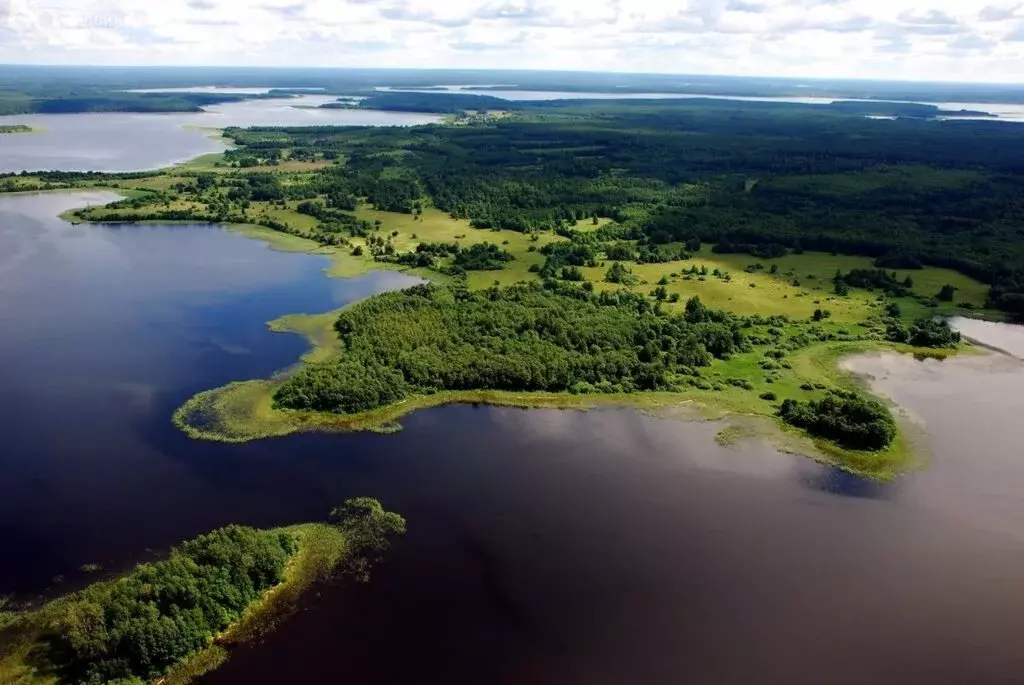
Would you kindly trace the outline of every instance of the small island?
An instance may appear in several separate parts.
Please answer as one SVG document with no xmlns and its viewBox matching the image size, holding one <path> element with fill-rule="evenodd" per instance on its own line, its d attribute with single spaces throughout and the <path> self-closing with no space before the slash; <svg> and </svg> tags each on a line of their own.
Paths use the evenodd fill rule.
<svg viewBox="0 0 1024 685">
<path fill-rule="evenodd" d="M 9 134 L 30 133 L 35 132 L 33 128 L 29 126 L 20 124 L 18 125 L 0 125 L 0 134 Z"/>
<path fill-rule="evenodd" d="M 301 524 L 265 531 L 235 524 L 182 543 L 163 560 L 141 565 L 126 575 L 91 585 L 76 593 L 17 611 L 0 611 L 0 676 L 4 681 L 34 685 L 72 683 L 96 684 L 158 682 L 168 685 L 184 685 L 224 664 L 234 648 L 259 638 L 295 609 L 296 603 L 312 586 L 341 570 L 365 581 L 373 565 L 389 547 L 389 539 L 406 531 L 404 518 L 384 510 L 377 500 L 363 497 L 351 499 L 331 512 L 328 522 Z"/>
</svg>

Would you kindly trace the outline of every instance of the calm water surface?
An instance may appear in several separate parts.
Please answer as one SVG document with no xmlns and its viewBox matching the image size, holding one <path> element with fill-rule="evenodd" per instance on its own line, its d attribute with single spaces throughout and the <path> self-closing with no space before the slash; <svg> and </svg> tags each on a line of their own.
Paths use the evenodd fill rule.
<svg viewBox="0 0 1024 685">
<path fill-rule="evenodd" d="M 260 376 L 291 363 L 304 349 L 300 338 L 269 333 L 263 322 L 289 311 L 320 311 L 410 280 L 390 272 L 352 281 L 328 281 L 323 257 L 272 252 L 263 245 L 214 228 L 69 226 L 53 217 L 63 210 L 103 196 L 0 197 L 0 358 L 4 447 L 0 452 L 0 533 L 13 554 L 0 568 L 0 590 L 27 593 L 73 585 L 84 562 L 120 568 L 183 538 L 228 522 L 268 525 L 321 518 L 330 507 L 351 495 L 371 494 L 408 517 L 409 531 L 366 586 L 335 582 L 258 649 L 243 652 L 207 680 L 214 683 L 337 682 L 341 677 L 371 683 L 1003 683 L 1024 681 L 1024 541 L 1018 529 L 1024 510 L 1024 471 L 1020 466 L 1023 363 L 1008 356 L 977 356 L 936 363 L 889 355 L 850 362 L 926 427 L 931 467 L 888 486 L 872 484 L 756 443 L 730 450 L 715 445 L 716 424 L 687 424 L 621 410 L 583 413 L 464 407 L 429 410 L 408 418 L 400 435 L 303 435 L 237 446 L 191 442 L 170 426 L 169 415 L 191 393 L 235 379 Z"/>
<path fill-rule="evenodd" d="M 427 114 L 355 110 L 317 109 L 319 105 L 337 100 L 334 96 L 305 95 L 287 99 L 253 100 L 209 106 L 201 113 L 136 114 L 132 113 L 100 113 L 0 116 L 2 125 L 25 124 L 42 131 L 38 133 L 0 135 L 0 172 L 19 172 L 25 170 L 55 170 L 138 171 L 165 166 L 191 159 L 202 154 L 225 150 L 223 143 L 210 137 L 211 132 L 196 129 L 212 129 L 230 126 L 310 126 L 325 125 L 404 126 L 437 122 L 441 117 Z"/>
<path fill-rule="evenodd" d="M 828 105 L 838 100 L 872 102 L 854 98 L 779 96 L 746 96 L 668 93 L 568 92 L 516 90 L 483 90 L 468 86 L 451 85 L 442 90 L 433 90 L 390 88 L 378 88 L 399 92 L 421 92 L 479 94 L 514 101 L 535 101 L 569 99 L 703 99 L 824 105 Z M 932 104 L 944 110 L 967 110 L 984 112 L 996 115 L 1000 121 L 1024 122 L 1024 105 L 1016 104 L 986 103 L 924 102 L 921 104 Z M 954 117 L 958 120 L 991 120 L 991 117 Z M 890 117 L 871 116 L 867 118 L 879 119 L 896 118 Z"/>
</svg>

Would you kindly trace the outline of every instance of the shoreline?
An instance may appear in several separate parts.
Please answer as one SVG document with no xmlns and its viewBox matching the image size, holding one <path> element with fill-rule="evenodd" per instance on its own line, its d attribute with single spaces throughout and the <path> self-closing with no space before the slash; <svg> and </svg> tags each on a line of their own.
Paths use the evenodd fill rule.
<svg viewBox="0 0 1024 685">
<path fill-rule="evenodd" d="M 288 315 L 267 323 L 270 331 L 302 335 L 311 345 L 296 363 L 275 373 L 271 378 L 238 381 L 193 395 L 174 412 L 171 422 L 192 439 L 233 444 L 310 432 L 354 433 L 359 432 L 394 433 L 403 430 L 400 420 L 420 411 L 454 405 L 466 405 L 571 411 L 630 409 L 656 417 L 687 421 L 722 421 L 727 443 L 733 445 L 748 439 L 764 439 L 781 451 L 813 459 L 863 477 L 885 481 L 915 469 L 928 460 L 920 440 L 911 435 L 904 411 L 885 397 L 876 394 L 860 377 L 844 369 L 841 362 L 852 357 L 886 352 L 936 358 L 952 357 L 965 350 L 931 350 L 877 341 L 841 342 L 811 347 L 792 357 L 804 372 L 799 378 L 821 378 L 840 388 L 863 390 L 892 408 L 900 428 L 896 441 L 881 451 L 850 450 L 786 424 L 774 413 L 749 410 L 749 392 L 732 388 L 721 391 L 693 389 L 683 392 L 643 392 L 612 394 L 585 394 L 483 390 L 444 391 L 410 396 L 396 403 L 357 414 L 346 415 L 274 409 L 274 392 L 302 364 L 330 361 L 340 352 L 333 336 L 333 323 L 341 309 L 318 315 Z M 758 430 L 736 432 L 737 425 L 759 423 Z"/>
<path fill-rule="evenodd" d="M 267 590 L 247 607 L 240 618 L 218 635 L 205 647 L 172 667 L 167 674 L 155 682 L 167 685 L 184 685 L 224 664 L 230 658 L 232 649 L 255 641 L 275 628 L 295 607 L 300 597 L 316 583 L 324 579 L 340 565 L 348 551 L 347 541 L 340 530 L 326 523 L 304 523 L 275 528 L 268 531 L 290 533 L 299 537 L 299 547 L 288 563 L 282 581 Z M 34 652 L 65 608 L 79 593 L 72 593 L 48 601 L 38 607 L 21 613 L 0 632 L 6 638 L 4 647 L 6 652 L 0 655 L 0 677 L 28 685 L 50 685 L 57 682 L 52 672 L 37 660 L 47 658 Z M 116 583 L 121 575 L 95 584 L 97 585 Z"/>
<path fill-rule="evenodd" d="M 185 685 L 223 665 L 230 659 L 232 649 L 254 642 L 270 632 L 294 610 L 303 593 L 315 584 L 323 580 L 339 566 L 348 549 L 346 539 L 338 529 L 324 523 L 307 523 L 271 529 L 275 532 L 293 533 L 300 538 L 300 546 L 286 568 L 283 581 L 265 592 L 258 600 L 248 607 L 242 617 L 213 639 L 209 645 L 174 667 L 162 678 L 156 682 L 160 685 Z"/>
<path fill-rule="evenodd" d="M 276 373 L 272 378 L 239 381 L 194 395 L 173 413 L 172 422 L 192 438 L 234 443 L 287 435 L 301 431 L 361 431 L 394 432 L 401 429 L 397 420 L 418 410 L 453 404 L 486 404 L 494 406 L 587 410 L 623 406 L 659 414 L 697 409 L 696 414 L 723 419 L 731 417 L 768 419 L 774 426 L 774 443 L 794 431 L 769 411 L 749 411 L 750 397 L 737 397 L 737 390 L 711 391 L 695 389 L 674 393 L 634 393 L 626 395 L 573 395 L 569 393 L 522 393 L 486 390 L 447 392 L 409 397 L 399 403 L 360 414 L 346 416 L 277 410 L 272 407 L 272 394 L 289 373 L 304 363 L 330 360 L 337 354 L 332 327 L 338 311 L 313 315 L 291 314 L 267 323 L 269 330 L 305 335 L 311 346 L 298 362 Z M 327 277 L 355 277 L 381 269 L 397 270 L 441 280 L 437 275 L 391 263 L 350 256 L 345 249 L 323 246 L 308 238 L 253 224 L 232 224 L 187 220 L 176 222 L 154 219 L 155 224 L 179 223 L 216 225 L 267 244 L 270 249 L 330 256 L 333 263 L 324 270 Z M 869 477 L 887 479 L 907 470 L 918 461 L 908 455 L 912 449 L 900 441 L 881 452 L 862 455 L 802 434 L 806 440 L 799 453 Z M 25 192 L 105 192 L 129 196 L 146 191 L 104 186 L 90 186 Z M 830 369 L 814 368 L 814 377 L 824 377 L 840 387 L 852 387 L 851 379 L 843 378 L 835 357 Z M 843 354 L 855 354 L 848 344 L 830 343 L 803 350 L 794 358 L 825 354 L 836 345 L 849 349 Z M 888 343 L 868 342 L 859 344 L 875 349 L 921 353 Z M 73 208 L 60 216 L 71 223 L 83 223 Z M 195 160 L 177 166 L 185 167 Z"/>
</svg>

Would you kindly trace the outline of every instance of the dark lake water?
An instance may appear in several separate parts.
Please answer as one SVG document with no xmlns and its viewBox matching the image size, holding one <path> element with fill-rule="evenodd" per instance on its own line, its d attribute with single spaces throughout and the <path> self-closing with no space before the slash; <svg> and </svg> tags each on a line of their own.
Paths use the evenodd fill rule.
<svg viewBox="0 0 1024 685">
<path fill-rule="evenodd" d="M 263 526 L 315 519 L 348 496 L 369 494 L 408 517 L 409 530 L 368 584 L 333 583 L 257 649 L 242 652 L 207 683 L 335 682 L 349 679 L 372 683 L 1003 683 L 1024 681 L 1024 533 L 1024 470 L 1020 465 L 1024 363 L 1004 355 L 924 363 L 891 355 L 858 359 L 850 365 L 914 415 L 927 431 L 931 467 L 887 486 L 869 483 L 759 443 L 724 449 L 713 441 L 719 425 L 652 418 L 625 409 L 582 413 L 461 406 L 424 411 L 407 419 L 399 435 L 302 435 L 235 446 L 190 441 L 170 426 L 169 415 L 188 395 L 232 380 L 263 376 L 294 361 L 305 347 L 298 337 L 268 333 L 263 323 L 283 313 L 324 311 L 374 291 L 410 282 L 387 271 L 351 281 L 328 281 L 323 257 L 273 252 L 262 244 L 215 228 L 69 226 L 54 216 L 101 195 L 0 197 L 0 363 L 4 446 L 0 453 L 0 532 L 9 552 L 0 568 L 0 592 L 34 593 L 74 585 L 81 563 L 121 568 L 184 538 L 230 521 Z"/>
<path fill-rule="evenodd" d="M 305 95 L 286 99 L 253 100 L 210 106 L 201 113 L 140 114 L 132 113 L 101 113 L 0 116 L 1 125 L 23 124 L 39 129 L 40 133 L 0 135 L 0 172 L 19 172 L 24 170 L 113 171 L 135 171 L 157 168 L 188 160 L 206 153 L 224 151 L 224 143 L 210 137 L 211 130 L 232 126 L 317 126 L 321 125 L 388 126 L 404 126 L 437 122 L 440 116 L 426 114 L 317 108 L 320 104 L 335 101 L 337 96 Z"/>
</svg>

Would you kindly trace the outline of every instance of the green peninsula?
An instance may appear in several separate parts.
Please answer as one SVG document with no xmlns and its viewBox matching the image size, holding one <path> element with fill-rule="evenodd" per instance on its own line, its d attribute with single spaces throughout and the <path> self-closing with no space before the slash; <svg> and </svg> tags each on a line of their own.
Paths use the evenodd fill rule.
<svg viewBox="0 0 1024 685">
<path fill-rule="evenodd" d="M 330 276 L 353 277 L 374 269 L 406 270 L 433 282 L 401 293 L 377 295 L 341 311 L 272 321 L 272 329 L 305 335 L 312 347 L 301 364 L 270 379 L 245 381 L 200 394 L 178 409 L 174 421 L 194 438 L 240 441 L 310 429 L 395 431 L 397 419 L 413 410 L 454 402 L 585 408 L 621 404 L 714 417 L 753 417 L 782 429 L 786 447 L 873 477 L 889 478 L 920 459 L 890 412 L 834 367 L 840 356 L 885 348 L 944 357 L 957 351 L 960 338 L 935 317 L 957 314 L 1002 318 L 1024 316 L 1024 183 L 1011 172 L 1024 144 L 1004 126 L 984 122 L 878 121 L 847 112 L 741 106 L 724 118 L 721 103 L 572 103 L 443 125 L 397 128 L 322 127 L 226 129 L 236 148 L 160 172 L 128 174 L 35 173 L 0 177 L 0 191 L 112 188 L 126 199 L 69 214 L 70 221 L 223 223 L 283 250 L 312 251 L 331 256 Z"/>
</svg>

